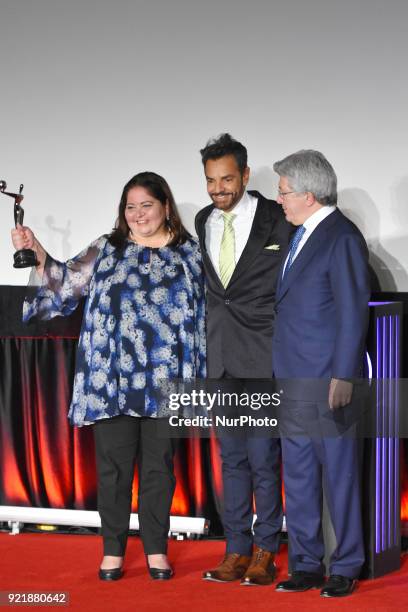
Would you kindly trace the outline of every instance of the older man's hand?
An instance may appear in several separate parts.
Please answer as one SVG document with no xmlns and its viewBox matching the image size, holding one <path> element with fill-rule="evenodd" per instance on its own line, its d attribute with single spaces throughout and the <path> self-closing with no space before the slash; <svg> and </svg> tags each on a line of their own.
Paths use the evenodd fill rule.
<svg viewBox="0 0 408 612">
<path fill-rule="evenodd" d="M 349 404 L 351 400 L 353 389 L 353 384 L 349 381 L 333 378 L 332 378 L 330 383 L 329 390 L 329 395 L 328 400 L 330 409 L 333 410 L 343 407 Z"/>
</svg>

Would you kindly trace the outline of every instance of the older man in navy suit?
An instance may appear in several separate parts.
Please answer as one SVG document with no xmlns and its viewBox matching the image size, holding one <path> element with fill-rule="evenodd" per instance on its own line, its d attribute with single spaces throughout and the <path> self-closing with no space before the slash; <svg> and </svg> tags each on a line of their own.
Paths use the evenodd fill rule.
<svg viewBox="0 0 408 612">
<path fill-rule="evenodd" d="M 277 591 L 291 592 L 319 588 L 323 597 L 346 596 L 353 591 L 364 560 L 357 449 L 355 437 L 339 432 L 317 435 L 332 420 L 334 424 L 343 408 L 349 409 L 353 391 L 352 379 L 360 376 L 368 321 L 368 302 L 370 295 L 367 246 L 358 228 L 337 209 L 337 178 L 332 166 L 319 151 L 302 150 L 274 164 L 274 169 L 280 175 L 278 203 L 282 205 L 287 220 L 297 227 L 282 267 L 278 284 L 275 308 L 277 317 L 273 345 L 273 362 L 276 378 L 285 379 L 281 416 L 287 429 L 282 438 L 283 471 L 286 495 L 286 511 L 292 571 L 290 579 L 277 585 Z M 321 523 L 323 485 L 336 538 L 336 548 L 330 560 L 330 578 L 324 584 L 324 548 Z"/>
</svg>

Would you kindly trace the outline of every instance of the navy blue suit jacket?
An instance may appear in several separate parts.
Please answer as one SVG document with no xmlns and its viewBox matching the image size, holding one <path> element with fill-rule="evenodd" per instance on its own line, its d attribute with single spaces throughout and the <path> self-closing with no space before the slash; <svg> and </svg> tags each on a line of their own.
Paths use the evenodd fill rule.
<svg viewBox="0 0 408 612">
<path fill-rule="evenodd" d="M 351 378 L 360 376 L 368 322 L 368 303 L 370 296 L 370 286 L 368 266 L 368 250 L 364 239 L 357 227 L 337 209 L 322 221 L 312 233 L 282 280 L 282 268 L 279 277 L 275 308 L 277 315 L 273 340 L 273 360 L 275 377 L 287 379 L 314 379 Z"/>
</svg>

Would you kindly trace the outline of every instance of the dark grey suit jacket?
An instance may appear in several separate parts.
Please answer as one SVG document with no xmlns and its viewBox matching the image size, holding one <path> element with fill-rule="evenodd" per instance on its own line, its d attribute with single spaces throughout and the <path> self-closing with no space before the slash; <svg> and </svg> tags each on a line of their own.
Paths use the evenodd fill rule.
<svg viewBox="0 0 408 612">
<path fill-rule="evenodd" d="M 275 201 L 266 199 L 256 191 L 249 191 L 250 195 L 258 198 L 257 208 L 248 241 L 238 262 L 227 288 L 223 287 L 207 252 L 205 242 L 205 224 L 215 205 L 208 205 L 197 214 L 195 224 L 201 247 L 207 282 L 207 354 L 208 374 L 209 378 L 220 378 L 227 375 L 236 378 L 270 378 L 272 374 L 272 340 L 274 317 L 274 306 L 277 277 L 283 257 L 287 254 L 289 239 L 293 229 L 292 225 L 286 222 L 282 209 Z M 279 245 L 279 250 L 267 249 L 270 245 Z"/>
</svg>

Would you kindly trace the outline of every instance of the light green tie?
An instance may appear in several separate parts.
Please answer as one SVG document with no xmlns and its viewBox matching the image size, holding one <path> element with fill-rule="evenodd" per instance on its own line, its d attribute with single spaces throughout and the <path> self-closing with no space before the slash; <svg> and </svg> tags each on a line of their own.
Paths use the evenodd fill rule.
<svg viewBox="0 0 408 612">
<path fill-rule="evenodd" d="M 219 260 L 220 279 L 225 289 L 226 288 L 232 276 L 235 266 L 235 232 L 233 226 L 233 222 L 237 214 L 223 212 L 222 214 L 224 222 L 224 231 L 222 237 L 220 249 Z"/>
</svg>

